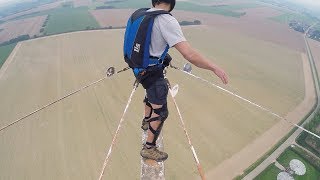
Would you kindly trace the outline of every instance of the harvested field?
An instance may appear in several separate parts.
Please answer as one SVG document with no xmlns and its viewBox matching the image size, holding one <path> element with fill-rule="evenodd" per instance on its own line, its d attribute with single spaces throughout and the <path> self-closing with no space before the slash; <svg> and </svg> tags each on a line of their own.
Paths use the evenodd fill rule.
<svg viewBox="0 0 320 180">
<path fill-rule="evenodd" d="M 73 3 L 75 8 L 83 6 L 90 6 L 92 4 L 92 0 L 73 0 Z"/>
<path fill-rule="evenodd" d="M 10 21 L 3 24 L 0 24 L 0 28 L 5 30 L 0 32 L 0 43 L 4 42 L 17 37 L 21 35 L 27 35 L 27 34 L 31 37 L 40 33 L 40 30 L 47 16 L 39 16 L 35 17 L 24 19 L 14 21 Z"/>
<path fill-rule="evenodd" d="M 61 3 L 65 2 L 63 1 L 57 1 L 52 3 L 39 6 L 36 8 L 35 8 L 25 11 L 11 15 L 0 19 L 0 21 L 5 21 L 9 20 L 25 15 L 34 13 L 38 13 L 39 12 L 48 10 L 56 8 L 61 6 Z"/>
<path fill-rule="evenodd" d="M 45 179 L 49 177 L 57 179 L 96 179 L 127 100 L 132 88 L 133 78 L 131 72 L 124 72 L 111 80 L 107 80 L 43 111 L 10 128 L 0 134 L 1 157 L 0 166 L 0 179 Z M 122 56 L 123 29 L 102 31 L 73 33 L 23 42 L 18 50 L 14 54 L 0 79 L 0 117 L 2 126 L 51 101 L 103 76 L 106 67 L 113 65 L 119 69 L 125 66 Z M 304 98 L 304 85 L 302 65 L 300 54 L 284 47 L 222 30 L 202 26 L 184 28 L 185 35 L 194 46 L 225 69 L 230 76 L 230 85 L 223 86 L 267 107 L 280 114 L 286 114 L 297 106 Z M 168 75 L 172 84 L 179 83 L 180 89 L 177 100 L 186 122 L 192 140 L 206 172 L 245 147 L 278 122 L 276 118 L 211 87 L 188 77 L 181 73 L 170 69 Z M 139 153 L 141 146 L 140 127 L 142 108 L 143 89 L 139 87 L 130 107 L 106 172 L 105 179 L 139 179 L 140 171 L 140 160 Z M 180 127 L 177 113 L 171 100 L 169 99 L 170 116 L 164 128 L 164 144 L 170 158 L 166 161 L 166 179 L 191 179 L 197 176 L 196 169 L 182 129 Z M 216 77 L 206 71 L 195 68 L 193 72 L 220 84 Z M 171 51 L 175 64 L 180 66 L 185 62 L 175 51 Z"/>
<path fill-rule="evenodd" d="M 284 121 L 280 121 L 252 142 L 235 154 L 221 163 L 215 168 L 207 174 L 209 178 L 215 178 L 219 179 L 224 180 L 232 179 L 238 175 L 243 173 L 244 170 L 255 162 L 261 157 L 273 146 L 292 129 L 291 125 Z M 304 73 L 305 91 L 305 96 L 303 101 L 294 109 L 285 116 L 285 118 L 297 124 L 301 121 L 304 117 L 312 108 L 315 103 L 315 98 L 316 98 L 312 76 L 309 61 L 306 54 L 302 54 L 301 56 L 303 64 Z"/>
<path fill-rule="evenodd" d="M 228 5 L 232 5 L 245 4 L 252 3 L 252 1 L 250 0 L 240 0 L 242 1 L 236 0 L 226 0 L 220 1 L 204 0 L 184 0 L 186 1 L 201 5 L 212 6 L 217 6 Z"/>
<path fill-rule="evenodd" d="M 110 26 L 117 27 L 125 26 L 129 17 L 135 10 L 131 9 L 120 9 L 122 10 L 114 9 L 103 9 L 99 10 L 91 10 L 90 12 L 95 18 L 98 22 L 101 27 L 106 27 Z"/>
<path fill-rule="evenodd" d="M 258 19 L 262 20 L 282 14 L 282 12 L 278 10 L 272 8 L 266 7 L 260 7 L 256 8 L 246 9 L 246 15 L 242 17 L 245 19 L 252 20 L 254 20 L 253 21 Z"/>
<path fill-rule="evenodd" d="M 209 25 L 220 29 L 224 29 L 232 33 L 241 33 L 254 38 L 266 41 L 280 45 L 291 49 L 296 51 L 305 52 L 304 42 L 302 34 L 289 29 L 287 25 L 280 24 L 271 20 L 267 19 L 268 18 L 275 15 L 280 12 L 267 7 L 260 8 L 247 10 L 248 14 L 240 18 L 235 18 L 205 13 L 199 13 L 184 11 L 177 10 L 173 11 L 173 15 L 180 21 L 189 21 L 200 20 L 203 25 Z M 130 9 L 108 9 L 106 10 L 92 10 L 91 12 L 97 20 L 101 26 L 105 27 L 112 26 L 125 26 L 128 18 L 134 10 Z"/>
<path fill-rule="evenodd" d="M 188 20 L 192 21 L 196 19 L 201 21 L 205 25 L 209 25 L 214 27 L 224 29 L 236 33 L 241 33 L 254 38 L 274 43 L 291 49 L 296 51 L 305 52 L 304 42 L 302 34 L 289 29 L 287 25 L 283 25 L 264 18 L 260 18 L 261 16 L 257 15 L 256 17 L 256 13 L 250 13 L 250 17 L 244 16 L 240 18 L 231 18 L 222 16 L 203 13 L 196 13 L 184 11 L 175 11 L 173 13 L 177 19 L 182 20 Z"/>
</svg>

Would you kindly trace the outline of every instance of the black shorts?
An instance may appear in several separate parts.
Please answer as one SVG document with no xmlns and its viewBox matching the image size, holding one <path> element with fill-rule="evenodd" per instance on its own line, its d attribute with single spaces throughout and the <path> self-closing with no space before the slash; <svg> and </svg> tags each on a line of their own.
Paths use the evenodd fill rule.
<svg viewBox="0 0 320 180">
<path fill-rule="evenodd" d="M 168 86 L 166 80 L 162 78 L 156 80 L 151 86 L 146 89 L 146 92 L 148 100 L 151 104 L 162 105 L 166 104 L 167 102 L 168 90 Z"/>
</svg>

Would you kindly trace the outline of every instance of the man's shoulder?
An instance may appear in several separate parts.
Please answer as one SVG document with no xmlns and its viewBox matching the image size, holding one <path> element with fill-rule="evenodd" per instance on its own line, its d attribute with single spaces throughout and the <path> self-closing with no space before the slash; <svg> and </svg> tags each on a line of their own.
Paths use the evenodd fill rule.
<svg viewBox="0 0 320 180">
<path fill-rule="evenodd" d="M 160 23 L 164 25 L 169 23 L 173 23 L 176 24 L 178 22 L 175 17 L 169 14 L 162 14 L 157 17 L 157 18 L 159 22 Z"/>
<path fill-rule="evenodd" d="M 175 20 L 176 21 L 175 17 L 170 14 L 161 14 L 157 16 L 157 19 L 161 19 L 163 21 L 167 21 L 167 22 Z M 147 10 L 148 12 L 157 11 L 161 11 L 162 9 L 151 8 Z"/>
</svg>

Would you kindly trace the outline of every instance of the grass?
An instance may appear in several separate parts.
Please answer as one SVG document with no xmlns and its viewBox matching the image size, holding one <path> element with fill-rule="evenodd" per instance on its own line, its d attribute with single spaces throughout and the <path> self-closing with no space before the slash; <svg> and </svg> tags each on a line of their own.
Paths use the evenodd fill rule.
<svg viewBox="0 0 320 180">
<path fill-rule="evenodd" d="M 308 16 L 302 14 L 292 13 L 284 13 L 284 14 L 277 16 L 269 18 L 275 21 L 280 23 L 284 23 L 288 24 L 290 21 L 294 20 L 306 23 L 311 25 L 312 24 L 317 21 L 314 20 L 314 19 Z"/>
<path fill-rule="evenodd" d="M 48 34 L 47 35 L 60 33 L 63 32 L 67 32 L 79 30 L 85 30 L 88 26 L 96 28 L 100 27 L 98 23 L 89 13 L 87 8 L 86 7 L 82 7 L 80 8 L 61 8 L 57 9 L 51 13 L 50 14 L 50 18 L 44 32 Z"/>
<path fill-rule="evenodd" d="M 313 166 L 302 157 L 291 149 L 292 148 L 289 148 L 281 154 L 276 160 L 286 168 L 290 167 L 289 164 L 292 159 L 297 159 L 304 163 L 306 167 L 306 174 L 302 176 L 293 175 L 296 180 L 304 180 L 308 179 L 312 180 L 319 179 L 320 177 L 320 172 Z"/>
<path fill-rule="evenodd" d="M 252 171 L 258 166 L 267 158 L 279 147 L 294 133 L 297 129 L 298 128 L 295 128 L 293 129 L 283 138 L 274 146 L 265 154 L 254 163 L 251 165 L 245 170 L 244 169 L 244 173 L 234 178 L 236 180 L 240 180 L 242 179 Z"/>
<path fill-rule="evenodd" d="M 0 69 L 1 67 L 4 63 L 5 61 L 8 57 L 16 45 L 16 43 L 12 44 L 3 46 L 0 46 Z"/>
<path fill-rule="evenodd" d="M 317 152 L 317 148 L 319 148 L 320 144 L 320 140 L 311 135 L 305 132 L 302 132 L 296 140 L 297 143 L 312 152 L 319 157 L 320 157 L 320 154 L 318 150 Z M 316 131 L 316 129 L 319 125 L 320 123 L 320 113 L 318 112 L 312 120 L 312 121 L 307 124 L 306 124 L 305 128 L 317 134 L 319 134 L 320 133 Z M 310 146 L 308 142 L 307 144 L 308 141 L 314 144 L 314 147 Z"/>
<path fill-rule="evenodd" d="M 292 159 L 297 159 L 301 161 L 305 164 L 307 171 L 306 169 L 306 174 L 302 176 L 294 175 L 295 180 L 312 180 L 319 179 L 320 177 L 320 172 L 313 166 L 307 161 L 303 158 L 303 156 L 295 152 L 307 153 L 303 151 L 299 151 L 300 148 L 296 147 L 294 148 L 298 149 L 298 151 L 294 151 L 291 147 L 288 147 L 277 159 L 277 160 L 280 164 L 286 168 L 289 168 L 289 164 Z M 256 177 L 255 176 L 254 180 L 263 180 L 276 179 L 278 173 L 282 171 L 273 164 L 275 163 L 272 163 L 262 172 Z"/>
<path fill-rule="evenodd" d="M 261 172 L 256 178 L 255 176 L 254 180 L 268 180 L 275 179 L 277 178 L 277 174 L 281 172 L 281 171 L 277 166 L 276 168 L 275 163 L 270 164 L 263 172 Z"/>
</svg>

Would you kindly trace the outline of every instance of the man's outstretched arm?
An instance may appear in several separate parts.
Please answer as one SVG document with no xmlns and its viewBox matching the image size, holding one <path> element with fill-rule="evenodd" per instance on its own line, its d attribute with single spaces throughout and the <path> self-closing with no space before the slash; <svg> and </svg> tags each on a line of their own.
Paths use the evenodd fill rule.
<svg viewBox="0 0 320 180">
<path fill-rule="evenodd" d="M 222 81 L 225 84 L 229 83 L 228 82 L 228 77 L 224 70 L 219 67 L 215 64 L 203 56 L 198 52 L 192 48 L 190 44 L 186 41 L 182 41 L 184 42 L 177 43 L 174 47 L 183 55 L 183 57 L 191 63 L 200 68 L 206 69 L 211 71 L 215 73 Z"/>
</svg>

